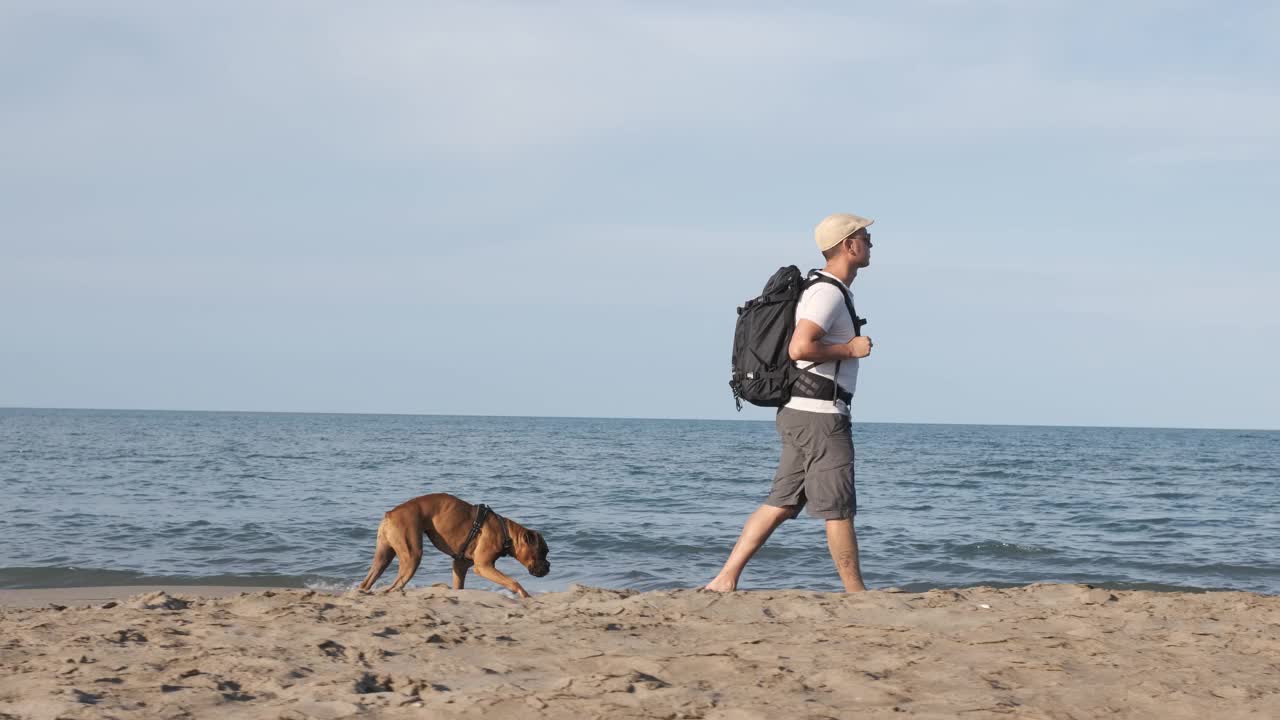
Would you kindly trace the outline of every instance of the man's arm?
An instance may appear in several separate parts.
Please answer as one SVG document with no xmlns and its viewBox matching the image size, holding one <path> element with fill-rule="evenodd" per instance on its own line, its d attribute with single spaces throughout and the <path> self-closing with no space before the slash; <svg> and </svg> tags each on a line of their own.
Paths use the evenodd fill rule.
<svg viewBox="0 0 1280 720">
<path fill-rule="evenodd" d="M 867 357 L 871 352 L 871 340 L 864 336 L 855 337 L 845 344 L 824 344 L 819 341 L 826 333 L 818 324 L 806 319 L 800 319 L 795 329 L 788 350 L 790 358 L 795 361 L 804 361 L 820 363 L 838 360 Z"/>
</svg>

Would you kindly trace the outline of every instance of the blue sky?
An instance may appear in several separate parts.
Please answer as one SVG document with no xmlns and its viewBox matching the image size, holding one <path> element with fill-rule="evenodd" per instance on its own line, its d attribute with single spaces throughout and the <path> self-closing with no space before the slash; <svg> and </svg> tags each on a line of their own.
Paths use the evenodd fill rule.
<svg viewBox="0 0 1280 720">
<path fill-rule="evenodd" d="M 1270 3 L 913 0 L 891 3 L 378 3 L 17 2 L 0 7 L 0 407 L 29 406 L 769 419 L 769 410 L 734 411 L 726 380 L 735 309 L 781 264 L 820 265 L 811 229 L 828 212 L 853 212 L 875 218 L 875 263 L 854 285 L 876 351 L 863 365 L 855 414 L 864 421 L 1280 428 L 1280 386 L 1273 374 L 1280 348 L 1280 261 L 1274 211 L 1280 186 L 1280 6 Z"/>
</svg>

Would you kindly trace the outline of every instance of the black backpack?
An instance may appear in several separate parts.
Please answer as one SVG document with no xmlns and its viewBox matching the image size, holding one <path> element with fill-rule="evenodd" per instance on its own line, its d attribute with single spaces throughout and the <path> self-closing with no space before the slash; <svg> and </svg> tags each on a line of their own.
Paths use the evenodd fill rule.
<svg viewBox="0 0 1280 720">
<path fill-rule="evenodd" d="M 813 270 L 806 280 L 795 265 L 781 268 L 769 279 L 760 295 L 738 307 L 732 355 L 732 371 L 730 385 L 738 411 L 742 410 L 742 400 L 761 407 L 781 407 L 791 399 L 796 380 L 803 375 L 829 384 L 833 401 L 840 391 L 835 383 L 797 368 L 789 355 L 789 345 L 794 331 L 796 309 L 804 291 L 815 282 L 828 282 L 840 288 L 853 321 L 856 336 L 866 321 L 857 316 L 846 288 L 837 280 Z M 825 387 L 811 382 L 806 387 Z M 820 397 L 807 392 L 806 396 Z"/>
</svg>

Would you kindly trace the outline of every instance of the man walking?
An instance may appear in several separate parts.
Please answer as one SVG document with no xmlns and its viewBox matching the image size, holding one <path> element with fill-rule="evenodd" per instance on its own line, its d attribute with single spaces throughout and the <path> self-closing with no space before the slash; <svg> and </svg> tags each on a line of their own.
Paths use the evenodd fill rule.
<svg viewBox="0 0 1280 720">
<path fill-rule="evenodd" d="M 825 521 L 829 549 L 846 592 L 864 591 L 853 519 L 857 509 L 854 482 L 854 451 L 851 434 L 850 405 L 856 386 L 859 360 L 871 354 L 871 339 L 858 335 L 849 288 L 860 269 L 869 267 L 872 243 L 868 229 L 873 220 L 847 214 L 834 214 L 824 219 L 815 229 L 816 244 L 827 262 L 820 272 L 836 282 L 816 281 L 805 290 L 796 309 L 796 323 L 788 354 L 803 373 L 792 389 L 792 397 L 777 413 L 776 426 L 784 447 L 769 497 L 748 519 L 724 567 L 705 589 L 724 592 L 735 590 L 744 567 L 777 527 L 807 507 L 810 515 Z"/>
</svg>

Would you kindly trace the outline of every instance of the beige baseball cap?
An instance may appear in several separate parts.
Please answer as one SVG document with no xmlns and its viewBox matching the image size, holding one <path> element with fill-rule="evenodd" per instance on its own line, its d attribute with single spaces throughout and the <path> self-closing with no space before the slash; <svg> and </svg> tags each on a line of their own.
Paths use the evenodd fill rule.
<svg viewBox="0 0 1280 720">
<path fill-rule="evenodd" d="M 846 213 L 836 213 L 825 218 L 815 227 L 815 240 L 820 251 L 825 252 L 860 230 L 868 227 L 873 224 L 874 220 Z"/>
</svg>

